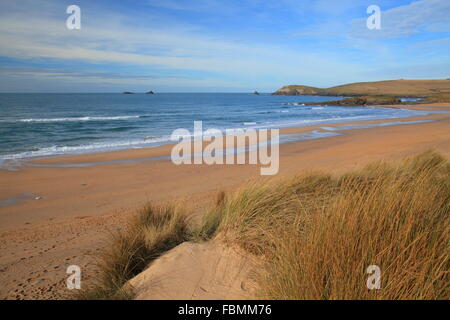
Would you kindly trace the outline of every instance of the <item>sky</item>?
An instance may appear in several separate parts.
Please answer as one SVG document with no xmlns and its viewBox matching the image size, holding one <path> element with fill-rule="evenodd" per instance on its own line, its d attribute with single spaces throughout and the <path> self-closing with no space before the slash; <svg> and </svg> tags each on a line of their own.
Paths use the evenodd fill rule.
<svg viewBox="0 0 450 320">
<path fill-rule="evenodd" d="M 354 82 L 394 79 L 423 79 L 450 78 L 450 0 L 338 0 L 190 0 L 137 0 L 133 1 L 99 0 L 94 1 L 56 0 L 17 0 L 0 2 L 0 92 L 119 92 L 126 91 L 143 92 L 151 90 L 161 92 L 272 92 L 284 85 L 297 84 L 325 87 Z M 70 15 L 65 12 L 69 5 L 78 5 L 81 11 L 81 28 L 70 30 L 65 25 Z M 381 8 L 381 29 L 368 29 L 366 22 L 370 15 L 366 10 L 372 4 Z"/>
</svg>

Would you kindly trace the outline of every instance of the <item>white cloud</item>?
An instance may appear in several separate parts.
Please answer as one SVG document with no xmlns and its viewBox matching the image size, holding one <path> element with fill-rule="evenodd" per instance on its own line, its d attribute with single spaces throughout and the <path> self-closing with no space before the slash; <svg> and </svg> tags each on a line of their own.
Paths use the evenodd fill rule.
<svg viewBox="0 0 450 320">
<path fill-rule="evenodd" d="M 219 73 L 234 77 L 253 79 L 258 76 L 276 75 L 288 79 L 315 78 L 318 73 L 333 70 L 337 72 L 336 77 L 340 71 L 350 74 L 352 67 L 348 64 L 340 61 L 330 53 L 325 55 L 306 51 L 294 51 L 286 47 L 262 43 L 247 43 L 228 40 L 193 29 L 185 31 L 174 30 L 169 27 L 157 26 L 136 27 L 137 22 L 115 13 L 103 12 L 96 15 L 94 19 L 86 19 L 87 14 L 82 10 L 82 30 L 67 30 L 65 26 L 65 15 L 57 17 L 53 14 L 31 15 L 17 7 L 15 12 L 0 15 L 0 55 L 15 58 L 41 58 L 88 62 L 93 63 L 110 63 L 176 70 L 190 70 Z"/>
<path fill-rule="evenodd" d="M 392 79 L 398 78 L 398 75 L 402 75 L 402 78 L 411 79 L 417 79 L 448 78 L 448 74 L 449 73 L 445 74 L 445 70 L 450 70 L 450 62 L 445 63 L 429 63 L 425 64 L 397 65 L 391 65 L 369 71 L 366 75 L 385 78 L 386 76 Z"/>
<path fill-rule="evenodd" d="M 450 32 L 450 0 L 421 0 L 413 2 L 409 5 L 405 5 L 386 10 L 381 7 L 381 30 L 369 30 L 366 26 L 366 18 L 353 20 L 351 23 L 352 28 L 350 32 L 351 36 L 359 38 L 374 39 L 387 39 L 400 37 L 418 33 L 422 31 L 439 32 Z"/>
<path fill-rule="evenodd" d="M 139 75 L 88 72 L 81 69 L 79 73 L 56 69 L 19 71 L 2 75 L 16 79 L 59 79 L 71 82 L 126 85 L 204 86 L 245 87 L 251 86 L 275 89 L 279 84 L 296 83 L 325 86 L 346 82 L 367 80 L 368 70 L 397 64 L 400 55 L 388 44 L 373 40 L 412 34 L 422 30 L 437 31 L 448 31 L 450 0 L 423 0 L 382 12 L 382 32 L 367 30 L 365 18 L 352 21 L 350 36 L 344 22 L 332 19 L 306 25 L 303 31 L 296 33 L 304 38 L 291 38 L 282 46 L 283 41 L 268 41 L 268 37 L 254 38 L 224 35 L 216 30 L 172 20 L 161 14 L 156 15 L 154 8 L 133 14 L 124 15 L 101 8 L 93 7 L 95 3 L 82 5 L 82 30 L 67 30 L 65 26 L 65 5 L 60 1 L 43 0 L 36 9 L 35 1 L 18 2 L 0 2 L 0 56 L 33 61 L 40 58 L 45 62 L 62 62 L 73 67 L 87 63 L 99 65 L 98 69 L 118 70 L 139 69 Z M 289 10 L 305 15 L 340 15 L 353 8 L 360 0 L 348 0 L 337 3 L 326 0 L 311 0 L 299 2 L 295 0 L 281 0 L 269 3 L 258 0 L 246 0 L 246 9 L 255 7 L 255 13 L 262 11 L 270 16 L 270 6 L 282 11 Z M 150 5 L 181 11 L 195 11 L 203 15 L 210 11 L 217 12 L 222 5 L 221 15 L 234 15 L 239 8 L 230 6 L 225 1 L 201 0 L 195 6 L 188 2 L 151 0 Z M 399 64 L 413 65 L 414 61 L 405 61 Z M 350 57 L 351 49 L 359 53 Z M 159 72 L 164 76 L 154 77 Z M 327 47 L 329 38 L 332 43 Z"/>
</svg>

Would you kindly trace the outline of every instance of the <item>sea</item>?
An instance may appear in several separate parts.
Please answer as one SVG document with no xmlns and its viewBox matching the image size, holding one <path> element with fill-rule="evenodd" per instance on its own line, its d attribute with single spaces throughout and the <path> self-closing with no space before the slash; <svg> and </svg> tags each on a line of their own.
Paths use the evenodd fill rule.
<svg viewBox="0 0 450 320">
<path fill-rule="evenodd" d="M 322 102 L 341 98 L 314 96 L 275 96 L 268 93 L 255 94 L 247 93 L 158 93 L 154 94 L 88 93 L 67 94 L 51 93 L 0 93 L 0 162 L 13 159 L 25 159 L 125 149 L 151 147 L 172 143 L 170 136 L 175 129 L 184 128 L 193 133 L 194 121 L 203 121 L 203 129 L 214 128 L 221 130 L 243 128 L 280 128 L 367 120 L 399 118 L 427 114 L 423 111 L 375 107 L 352 107 L 304 106 L 304 102 Z"/>
</svg>

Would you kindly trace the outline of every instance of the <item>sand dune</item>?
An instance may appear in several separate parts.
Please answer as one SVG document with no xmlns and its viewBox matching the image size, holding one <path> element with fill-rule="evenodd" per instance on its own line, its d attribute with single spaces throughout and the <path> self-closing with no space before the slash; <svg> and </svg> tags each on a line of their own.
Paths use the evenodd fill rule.
<svg viewBox="0 0 450 320">
<path fill-rule="evenodd" d="M 255 286 L 251 279 L 252 270 L 252 262 L 245 253 L 239 251 L 235 248 L 228 247 L 218 239 L 203 243 L 186 242 L 171 250 L 151 264 L 148 269 L 132 279 L 127 283 L 133 288 L 135 299 L 174 299 L 179 300 L 202 299 L 256 299 Z"/>
</svg>

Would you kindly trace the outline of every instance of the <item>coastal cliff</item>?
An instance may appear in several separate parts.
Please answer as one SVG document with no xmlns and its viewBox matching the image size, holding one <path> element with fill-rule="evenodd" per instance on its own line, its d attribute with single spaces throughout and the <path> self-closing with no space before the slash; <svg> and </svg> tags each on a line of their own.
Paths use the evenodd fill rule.
<svg viewBox="0 0 450 320">
<path fill-rule="evenodd" d="M 372 82 L 363 82 L 341 85 L 328 88 L 319 88 L 302 85 L 287 85 L 277 90 L 273 95 L 310 95 L 333 96 L 380 96 L 413 97 L 420 98 L 438 94 L 450 94 L 450 79 L 438 80 L 392 80 Z"/>
</svg>

